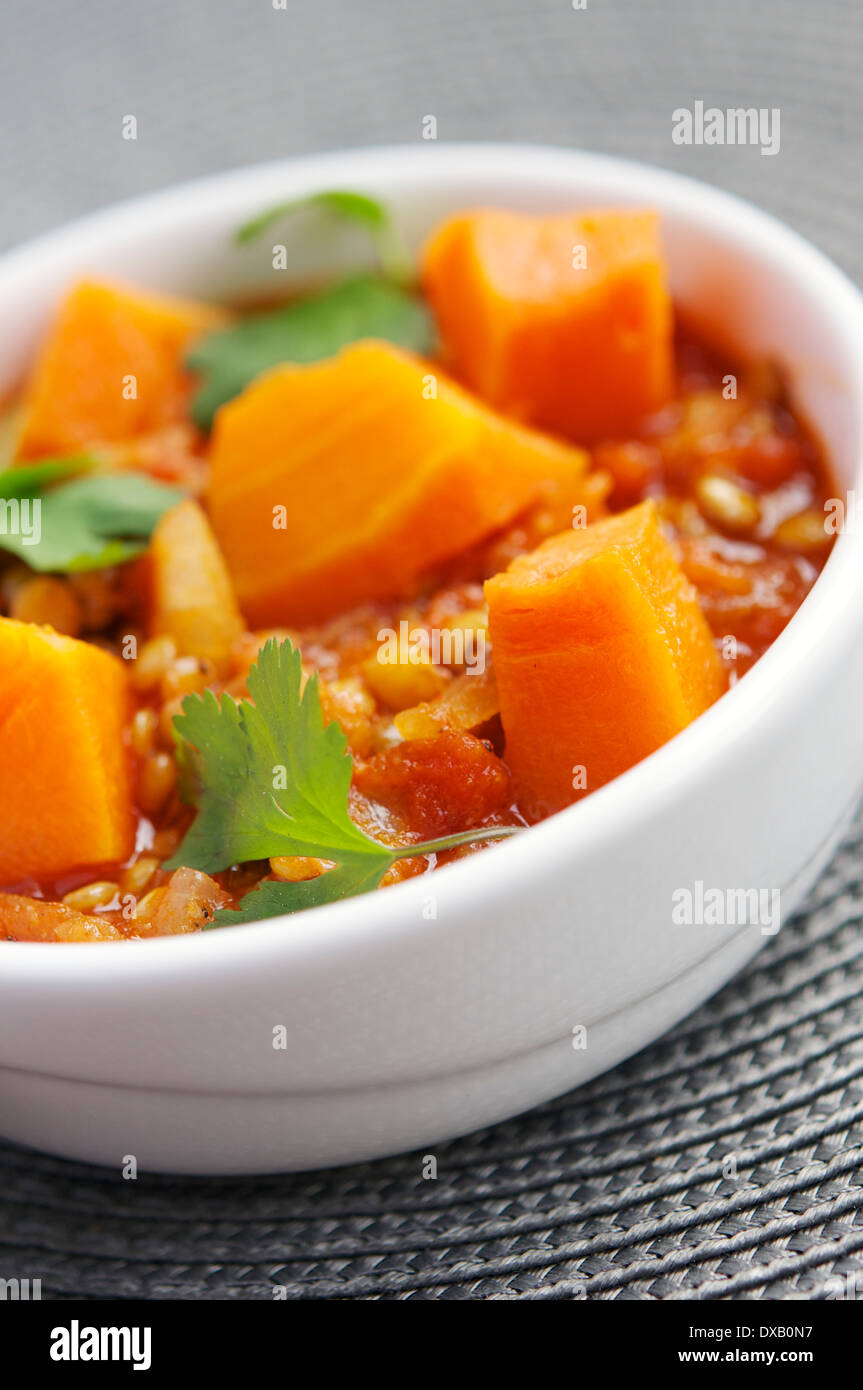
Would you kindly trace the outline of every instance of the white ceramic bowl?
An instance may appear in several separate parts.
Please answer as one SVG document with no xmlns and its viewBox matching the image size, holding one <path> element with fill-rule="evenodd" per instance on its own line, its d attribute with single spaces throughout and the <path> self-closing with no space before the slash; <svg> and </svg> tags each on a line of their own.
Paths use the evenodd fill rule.
<svg viewBox="0 0 863 1390">
<path fill-rule="evenodd" d="M 262 1172 L 345 1162 L 434 1143 L 512 1114 L 575 1086 L 645 1046 L 722 984 L 768 939 L 757 927 L 674 926 L 671 894 L 700 880 L 708 887 L 780 888 L 786 920 L 829 858 L 855 805 L 863 771 L 863 561 L 860 538 L 847 532 L 794 620 L 755 669 L 683 734 L 613 783 L 522 836 L 428 877 L 284 920 L 120 946 L 5 944 L 0 949 L 0 1128 L 5 1136 L 69 1156 L 115 1165 L 133 1153 L 142 1167 L 189 1173 Z M 0 389 L 19 376 L 63 287 L 86 271 L 172 291 L 218 297 L 272 283 L 268 254 L 230 244 L 237 223 L 273 202 L 327 187 L 359 188 L 394 203 L 413 242 L 451 210 L 484 202 L 536 210 L 619 203 L 659 207 L 676 299 L 749 355 L 778 355 L 789 369 L 797 404 L 816 425 L 844 487 L 859 487 L 863 430 L 863 301 L 854 286 L 812 246 L 755 208 L 712 188 L 642 165 L 557 148 L 430 144 L 295 159 L 207 179 L 86 218 L 0 259 Z M 316 241 L 302 269 L 311 274 L 357 256 L 355 241 Z M 287 1048 L 272 1046 L 277 1026 L 286 1028 Z"/>
</svg>

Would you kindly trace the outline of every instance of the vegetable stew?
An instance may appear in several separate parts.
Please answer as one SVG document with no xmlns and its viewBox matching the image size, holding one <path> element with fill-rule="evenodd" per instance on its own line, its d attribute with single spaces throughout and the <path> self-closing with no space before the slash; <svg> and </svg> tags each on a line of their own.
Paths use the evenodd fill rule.
<svg viewBox="0 0 863 1390">
<path fill-rule="evenodd" d="M 236 235 L 278 273 L 291 267 L 287 246 L 319 217 L 353 220 L 374 238 L 381 266 L 246 309 L 177 301 L 141 288 L 91 281 L 70 287 L 0 425 L 0 940 L 81 942 L 148 938 L 276 917 L 418 876 L 520 832 L 613 779 L 681 731 L 749 670 L 790 620 L 818 576 L 833 542 L 833 484 L 817 443 L 795 410 L 778 364 L 730 360 L 673 310 L 655 213 L 602 209 L 547 216 L 468 210 L 433 230 L 414 272 L 390 212 L 363 194 L 336 191 L 263 212 Z"/>
</svg>

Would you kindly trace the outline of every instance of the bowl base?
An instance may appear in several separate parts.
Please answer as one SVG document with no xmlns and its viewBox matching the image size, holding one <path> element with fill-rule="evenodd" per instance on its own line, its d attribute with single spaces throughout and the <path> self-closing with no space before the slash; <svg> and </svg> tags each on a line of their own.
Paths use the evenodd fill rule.
<svg viewBox="0 0 863 1390">
<path fill-rule="evenodd" d="M 0 1069 L 0 1123 L 5 1138 L 53 1153 L 122 1170 L 132 1156 L 139 1170 L 189 1175 L 263 1174 L 336 1166 L 419 1149 L 422 1155 L 433 1146 L 512 1116 L 569 1091 L 619 1063 L 679 1021 L 757 953 L 765 939 L 751 928 L 742 928 L 692 970 L 657 991 L 589 1026 L 584 1048 L 570 1034 L 542 1047 L 473 1070 L 387 1086 L 301 1094 L 194 1092 L 100 1084 L 18 1070 Z"/>
</svg>

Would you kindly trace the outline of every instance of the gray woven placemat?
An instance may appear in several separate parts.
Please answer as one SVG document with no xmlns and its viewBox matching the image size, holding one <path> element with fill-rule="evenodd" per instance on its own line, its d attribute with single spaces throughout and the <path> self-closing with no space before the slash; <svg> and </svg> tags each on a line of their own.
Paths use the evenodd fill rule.
<svg viewBox="0 0 863 1390">
<path fill-rule="evenodd" d="M 240 1181 L 178 1180 L 144 1175 L 131 1185 L 112 1173 L 0 1145 L 0 1271 L 42 1280 L 44 1297 L 271 1298 L 277 1285 L 296 1297 L 830 1297 L 863 1271 L 863 825 L 859 823 L 812 895 L 808 913 L 789 924 L 747 971 L 667 1038 L 604 1078 L 531 1114 L 437 1150 L 438 1180 L 424 1182 L 417 1154 L 327 1173 Z M 0 146 L 0 245 L 113 199 L 217 168 L 308 149 L 417 138 L 423 115 L 436 114 L 441 138 L 545 139 L 646 158 L 735 189 L 779 213 L 861 278 L 859 150 L 863 94 L 857 71 L 863 44 L 863 8 L 857 0 L 724 0 L 592 0 L 579 12 L 566 0 L 290 0 L 286 10 L 231 0 L 85 0 L 71 8 L 6 0 L 0 61 L 0 128 L 15 135 Z M 670 140 L 671 112 L 698 99 L 721 106 L 781 107 L 782 151 L 773 159 L 748 148 L 675 147 Z M 140 120 L 137 143 L 119 138 L 126 113 Z"/>
</svg>

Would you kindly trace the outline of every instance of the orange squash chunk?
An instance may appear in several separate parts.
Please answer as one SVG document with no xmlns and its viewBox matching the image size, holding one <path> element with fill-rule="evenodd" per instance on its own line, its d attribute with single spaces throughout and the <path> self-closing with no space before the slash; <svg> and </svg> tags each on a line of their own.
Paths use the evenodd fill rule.
<svg viewBox="0 0 863 1390">
<path fill-rule="evenodd" d="M 152 624 L 155 634 L 172 636 L 180 654 L 207 659 L 220 671 L 224 669 L 233 645 L 243 632 L 243 625 L 225 562 L 206 516 L 195 501 L 187 499 L 162 515 L 155 528 L 150 543 L 153 601 Z"/>
<path fill-rule="evenodd" d="M 22 458 L 76 452 L 101 443 L 121 441 L 151 433 L 184 418 L 192 381 L 182 364 L 183 353 L 193 338 L 223 322 L 223 313 L 209 306 L 102 283 L 82 282 L 69 291 L 48 333 L 27 385 L 19 453 Z"/>
<path fill-rule="evenodd" d="M 587 455 L 492 414 L 424 361 L 384 343 L 370 340 L 350 346 L 335 358 L 309 365 L 285 365 L 263 376 L 217 413 L 211 446 L 210 514 L 243 611 L 253 627 L 315 621 L 364 601 L 399 597 L 416 591 L 423 572 L 475 545 L 546 496 L 566 497 L 574 507 L 596 496 L 595 480 L 587 479 Z"/>
<path fill-rule="evenodd" d="M 724 687 L 720 662 L 694 592 L 679 567 L 662 532 L 653 502 L 646 502 L 620 515 L 553 537 L 486 583 L 491 638 L 508 761 L 528 816 L 534 820 L 558 810 L 625 771 L 680 731 L 717 698 Z"/>
<path fill-rule="evenodd" d="M 487 208 L 454 217 L 437 229 L 423 252 L 423 285 L 439 323 L 448 357 L 457 375 L 493 406 L 582 443 L 630 431 L 641 417 L 664 404 L 672 390 L 672 312 L 654 211 L 603 210 L 538 217 Z"/>
<path fill-rule="evenodd" d="M 126 677 L 121 662 L 101 648 L 57 634 L 51 629 L 0 617 L 0 885 L 17 883 L 28 877 L 54 877 L 75 868 L 122 860 L 131 852 L 134 838 L 130 778 L 124 739 L 127 711 Z"/>
</svg>

